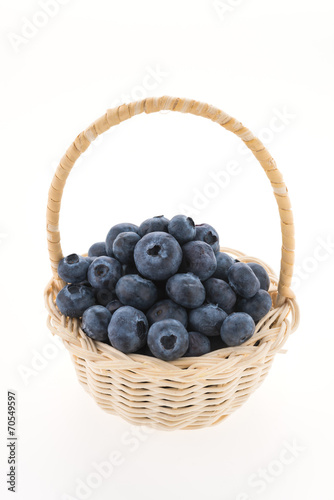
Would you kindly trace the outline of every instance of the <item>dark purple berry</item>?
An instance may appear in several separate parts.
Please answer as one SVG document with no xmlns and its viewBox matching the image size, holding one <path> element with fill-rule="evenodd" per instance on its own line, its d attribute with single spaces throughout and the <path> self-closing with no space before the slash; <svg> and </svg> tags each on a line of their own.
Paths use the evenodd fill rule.
<svg viewBox="0 0 334 500">
<path fill-rule="evenodd" d="M 140 274 L 149 279 L 156 280 L 158 281 L 167 279 L 178 271 L 182 260 L 182 251 L 180 246 L 173 236 L 164 232 L 153 232 L 143 236 L 141 240 L 136 245 L 134 253 L 134 258 L 136 266 Z"/>
<path fill-rule="evenodd" d="M 95 243 L 90 247 L 88 251 L 88 255 L 89 257 L 93 257 L 106 256 L 107 254 L 106 247 L 106 243 L 104 242 L 99 242 Z"/>
<path fill-rule="evenodd" d="M 216 336 L 210 337 L 211 351 L 213 351 L 228 347 L 222 339 L 220 335 L 218 336 Z"/>
<path fill-rule="evenodd" d="M 203 241 L 211 246 L 215 254 L 219 251 L 219 237 L 217 232 L 213 227 L 208 224 L 202 224 L 200 225 L 196 225 L 196 233 L 195 240 Z"/>
<path fill-rule="evenodd" d="M 221 279 L 227 282 L 228 280 L 227 273 L 229 269 L 235 262 L 233 258 L 227 254 L 223 252 L 217 252 L 216 255 L 217 267 L 215 273 L 211 276 L 216 278 Z"/>
<path fill-rule="evenodd" d="M 236 305 L 237 296 L 229 285 L 229 284 L 222 280 L 215 278 L 209 278 L 204 284 L 206 292 L 207 301 L 212 304 L 216 304 L 228 314 L 230 314 L 234 309 L 235 303 Z"/>
<path fill-rule="evenodd" d="M 193 240 L 196 234 L 196 230 L 195 225 L 193 219 L 184 215 L 177 215 L 171 219 L 168 225 L 168 232 L 178 241 L 181 246 L 188 242 Z"/>
<path fill-rule="evenodd" d="M 189 335 L 186 329 L 179 321 L 172 319 L 164 319 L 166 320 L 159 321 L 153 324 L 150 328 L 148 333 L 147 342 L 150 350 L 155 357 L 167 361 L 171 361 L 181 357 L 186 353 L 189 345 Z"/>
<path fill-rule="evenodd" d="M 62 289 L 58 292 L 56 299 L 56 303 L 61 313 L 66 316 L 80 318 L 86 309 L 94 305 L 95 305 L 95 298 L 94 291 L 92 288 L 81 285 L 67 285 Z"/>
<path fill-rule="evenodd" d="M 166 291 L 169 298 L 178 304 L 186 308 L 190 308 L 191 309 L 196 308 L 202 305 L 205 299 L 205 289 L 198 276 L 191 273 L 187 273 L 183 274 L 176 274 L 167 280 Z"/>
<path fill-rule="evenodd" d="M 108 289 L 96 289 L 96 299 L 97 303 L 103 306 L 106 306 L 108 303 L 116 298 L 114 292 Z"/>
<path fill-rule="evenodd" d="M 272 300 L 270 295 L 267 291 L 260 289 L 254 296 L 248 299 L 242 298 L 239 299 L 237 305 L 239 311 L 249 314 L 253 319 L 256 324 L 270 311 L 272 304 Z"/>
<path fill-rule="evenodd" d="M 125 306 L 116 310 L 112 316 L 108 328 L 108 334 L 109 340 L 112 346 L 124 353 L 134 353 L 144 346 L 146 342 L 148 329 L 148 323 L 144 313 L 130 306 Z"/>
<path fill-rule="evenodd" d="M 157 289 L 153 282 L 135 274 L 133 275 L 126 275 L 119 279 L 116 286 L 116 295 L 122 304 L 131 306 L 137 309 L 146 310 L 150 308 L 157 300 Z"/>
<path fill-rule="evenodd" d="M 251 268 L 258 279 L 260 283 L 260 289 L 262 289 L 266 291 L 268 291 L 270 286 L 270 279 L 268 274 L 264 267 L 257 263 L 249 262 L 248 265 Z"/>
<path fill-rule="evenodd" d="M 260 289 L 260 283 L 258 279 L 253 271 L 246 263 L 238 262 L 231 266 L 228 272 L 228 280 L 230 285 L 235 292 L 242 297 L 247 298 L 253 297 Z"/>
<path fill-rule="evenodd" d="M 109 231 L 106 238 L 106 248 L 108 256 L 113 257 L 113 244 L 116 238 L 120 233 L 125 232 L 131 232 L 138 233 L 138 226 L 135 225 L 130 223 L 121 223 L 112 227 Z"/>
<path fill-rule="evenodd" d="M 123 307 L 123 305 L 119 300 L 115 299 L 108 303 L 106 307 L 111 314 L 112 314 L 118 309 L 121 307 Z"/>
<path fill-rule="evenodd" d="M 182 307 L 171 300 L 166 299 L 155 303 L 147 312 L 146 315 L 150 325 L 158 321 L 166 319 L 174 319 L 180 321 L 183 325 L 183 326 L 187 327 L 188 318 L 187 311 Z"/>
<path fill-rule="evenodd" d="M 212 276 L 216 270 L 217 266 L 216 258 L 212 247 L 208 244 L 202 241 L 191 241 L 182 246 L 183 253 L 182 270 L 186 272 L 190 272 L 198 276 L 202 281 L 206 280 Z"/>
<path fill-rule="evenodd" d="M 184 356 L 187 357 L 195 357 L 203 355 L 209 353 L 211 349 L 210 341 L 208 337 L 198 332 L 189 332 L 189 345 L 187 350 Z"/>
<path fill-rule="evenodd" d="M 122 265 L 122 276 L 130 274 L 137 274 L 138 272 L 138 271 L 134 263 L 132 264 L 126 264 Z"/>
<path fill-rule="evenodd" d="M 95 340 L 103 342 L 108 343 L 108 327 L 111 317 L 111 313 L 104 307 L 100 305 L 95 305 L 85 310 L 82 317 L 82 324 L 81 326 L 86 335 Z"/>
<path fill-rule="evenodd" d="M 168 226 L 169 220 L 162 215 L 163 216 L 156 216 L 152 218 L 150 218 L 146 220 L 140 225 L 138 230 L 138 234 L 142 237 L 147 234 L 154 232 L 168 232 Z"/>
<path fill-rule="evenodd" d="M 98 257 L 93 261 L 89 267 L 87 275 L 90 283 L 94 288 L 103 289 L 108 289 L 114 292 L 117 281 L 121 278 L 122 270 L 121 265 L 116 259 L 105 256 L 101 256 L 103 257 Z"/>
<path fill-rule="evenodd" d="M 86 280 L 87 278 L 87 273 L 89 266 L 89 262 L 87 262 L 86 258 L 76 254 L 71 254 L 64 258 L 59 261 L 58 268 L 58 273 L 59 277 L 67 283 L 77 284 Z"/>
<path fill-rule="evenodd" d="M 189 329 L 204 334 L 208 336 L 215 336 L 220 334 L 220 329 L 223 322 L 227 318 L 227 313 L 216 305 L 212 304 L 205 304 L 200 307 L 192 310 L 189 313 Z"/>
<path fill-rule="evenodd" d="M 221 338 L 229 347 L 238 346 L 242 344 L 251 338 L 254 333 L 255 329 L 255 325 L 254 321 L 251 316 L 245 313 L 241 312 L 230 314 L 223 323 L 221 329 Z"/>
<path fill-rule="evenodd" d="M 134 249 L 136 245 L 140 239 L 140 237 L 137 233 L 131 232 L 125 232 L 119 234 L 116 238 L 113 244 L 113 253 L 116 259 L 123 264 L 134 264 Z"/>
</svg>

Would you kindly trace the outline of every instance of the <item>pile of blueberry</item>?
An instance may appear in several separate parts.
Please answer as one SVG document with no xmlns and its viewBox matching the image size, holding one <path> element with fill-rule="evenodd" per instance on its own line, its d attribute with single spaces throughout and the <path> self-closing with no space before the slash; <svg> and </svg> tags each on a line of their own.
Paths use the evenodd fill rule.
<svg viewBox="0 0 334 500">
<path fill-rule="evenodd" d="M 115 348 L 125 353 L 139 353 L 154 356 L 168 362 L 183 356 L 199 356 L 220 348 L 240 345 L 252 337 L 257 322 L 269 312 L 273 303 L 268 292 L 270 280 L 266 270 L 257 263 L 243 263 L 220 251 L 218 234 L 213 227 L 207 224 L 195 225 L 191 218 L 183 215 L 178 215 L 169 220 L 162 216 L 150 218 L 138 226 L 128 223 L 117 224 L 110 229 L 105 242 L 94 243 L 89 249 L 88 257 L 72 254 L 62 259 L 58 266 L 58 274 L 68 284 L 57 294 L 56 303 L 62 314 L 71 317 L 82 318 L 81 327 L 90 338 L 110 344 Z"/>
</svg>

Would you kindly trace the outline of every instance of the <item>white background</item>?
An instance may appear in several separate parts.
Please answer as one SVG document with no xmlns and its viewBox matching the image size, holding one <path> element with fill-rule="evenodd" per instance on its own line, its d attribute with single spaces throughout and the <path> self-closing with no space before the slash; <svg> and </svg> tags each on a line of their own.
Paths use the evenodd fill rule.
<svg viewBox="0 0 334 500">
<path fill-rule="evenodd" d="M 42 9 L 38 0 L 1 1 L 1 197 L 1 405 L 1 498 L 14 498 L 6 489 L 6 390 L 16 390 L 18 401 L 18 476 L 17 499 L 143 499 L 280 500 L 330 498 L 333 493 L 332 483 L 333 433 L 333 333 L 332 280 L 334 263 L 333 194 L 333 155 L 332 151 L 334 6 L 332 0 L 226 0 L 110 1 L 65 0 L 52 15 L 40 15 Z M 47 193 L 56 164 L 76 135 L 110 107 L 125 101 L 166 94 L 207 101 L 239 119 L 264 141 L 284 174 L 294 208 L 297 243 L 295 289 L 303 313 L 300 328 L 287 342 L 287 355 L 277 355 L 272 370 L 262 386 L 241 409 L 217 427 L 195 431 L 164 432 L 141 430 L 138 438 L 131 435 L 138 430 L 119 418 L 103 413 L 79 386 L 68 355 L 47 330 L 42 291 L 51 275 L 48 261 L 45 228 Z M 116 128 L 91 147 L 91 151 L 74 168 L 64 192 L 61 217 L 63 253 L 85 252 L 93 241 L 103 240 L 110 226 L 123 220 L 139 223 L 150 216 L 162 214 L 171 217 L 181 211 L 193 212 L 196 223 L 209 222 L 219 230 L 222 244 L 261 258 L 279 271 L 280 229 L 277 208 L 268 182 L 258 163 L 240 149 L 240 141 L 211 121 L 172 113 L 137 117 Z M 115 451 L 121 455 L 120 464 L 96 487 L 84 490 L 77 485 L 93 481 L 94 463 L 101 464 Z M 214 173 L 228 171 L 230 161 L 237 162 L 237 173 L 228 177 L 224 188 L 210 187 Z M 294 455 L 284 449 L 297 447 Z"/>
</svg>

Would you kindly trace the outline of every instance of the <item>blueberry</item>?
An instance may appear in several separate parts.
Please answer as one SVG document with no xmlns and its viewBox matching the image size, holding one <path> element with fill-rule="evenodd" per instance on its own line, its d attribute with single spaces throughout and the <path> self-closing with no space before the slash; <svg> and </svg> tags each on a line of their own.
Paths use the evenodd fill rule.
<svg viewBox="0 0 334 500">
<path fill-rule="evenodd" d="M 255 329 L 255 325 L 254 321 L 251 316 L 245 313 L 241 312 L 230 314 L 223 323 L 221 329 L 221 338 L 229 347 L 238 346 L 250 339 L 254 333 Z"/>
<path fill-rule="evenodd" d="M 169 220 L 163 216 L 155 216 L 155 217 L 145 220 L 139 227 L 138 234 L 142 237 L 147 234 L 154 232 L 168 232 L 168 228 Z"/>
<path fill-rule="evenodd" d="M 98 257 L 92 256 L 94 257 L 87 256 L 83 258 L 85 258 L 85 259 L 89 264 L 89 265 Z"/>
<path fill-rule="evenodd" d="M 100 289 L 96 289 L 96 293 L 95 294 L 97 303 L 100 305 L 105 306 L 111 301 L 115 299 L 115 293 L 112 291 L 108 289 L 102 289 L 104 288 Z"/>
<path fill-rule="evenodd" d="M 224 280 L 224 281 L 228 281 L 227 273 L 229 269 L 235 262 L 235 261 L 232 257 L 227 254 L 223 252 L 218 252 L 217 254 L 216 252 L 217 268 L 213 276 L 213 277 Z"/>
<path fill-rule="evenodd" d="M 189 314 L 189 327 L 190 329 L 208 336 L 215 336 L 220 334 L 220 329 L 223 322 L 227 318 L 227 313 L 216 305 L 212 304 L 205 304 L 200 307 L 192 310 L 191 310 Z"/>
<path fill-rule="evenodd" d="M 186 272 L 190 272 L 197 275 L 201 280 L 205 280 L 211 277 L 214 273 L 216 271 L 217 265 L 216 257 L 212 248 L 210 245 L 202 241 L 191 241 L 182 246 L 183 254 L 182 269 Z"/>
<path fill-rule="evenodd" d="M 167 280 L 166 291 L 169 298 L 181 306 L 191 309 L 199 307 L 202 305 L 205 299 L 205 289 L 198 276 L 191 273 L 187 273 L 183 274 L 176 274 Z"/>
<path fill-rule="evenodd" d="M 118 298 L 124 305 L 128 305 L 141 310 L 146 310 L 152 306 L 157 299 L 157 289 L 153 282 L 142 277 L 136 274 L 126 275 L 119 279 L 116 286 L 116 294 Z"/>
<path fill-rule="evenodd" d="M 81 285 L 86 286 L 90 288 L 92 288 L 91 284 L 87 281 L 84 281 L 77 284 Z"/>
<path fill-rule="evenodd" d="M 59 277 L 67 283 L 77 284 L 86 280 L 87 278 L 87 273 L 89 265 L 85 257 L 75 254 L 71 254 L 64 258 L 59 261 L 58 268 L 58 273 Z"/>
<path fill-rule="evenodd" d="M 71 317 L 81 317 L 85 310 L 91 306 L 95 305 L 95 296 L 94 291 L 92 288 L 81 285 L 67 285 L 61 289 L 57 295 L 56 299 L 56 303 L 59 309 L 63 315 Z"/>
<path fill-rule="evenodd" d="M 211 349 L 210 341 L 208 337 L 198 332 L 189 332 L 189 345 L 187 350 L 184 356 L 187 357 L 196 357 L 205 354 L 209 353 Z"/>
<path fill-rule="evenodd" d="M 157 301 L 159 301 L 169 298 L 167 297 L 166 288 L 166 280 L 162 281 L 154 281 L 154 283 L 156 286 L 158 292 Z"/>
<path fill-rule="evenodd" d="M 171 219 L 168 225 L 168 232 L 182 245 L 190 241 L 194 240 L 196 234 L 196 230 L 195 225 L 193 219 L 184 215 L 177 215 Z"/>
<path fill-rule="evenodd" d="M 138 226 L 135 225 L 130 223 L 121 223 L 112 227 L 109 231 L 106 238 L 106 248 L 108 256 L 113 257 L 113 244 L 116 238 L 120 233 L 125 232 L 131 232 L 138 233 Z"/>
<path fill-rule="evenodd" d="M 148 323 L 144 313 L 130 306 L 125 306 L 116 310 L 113 314 L 108 327 L 108 334 L 109 340 L 112 346 L 124 353 L 133 353 L 145 345 L 147 337 L 148 327 Z"/>
<path fill-rule="evenodd" d="M 202 224 L 200 225 L 196 225 L 196 233 L 195 240 L 203 241 L 211 246 L 215 254 L 219 251 L 219 237 L 217 232 L 213 227 L 208 224 Z"/>
<path fill-rule="evenodd" d="M 134 263 L 132 264 L 123 264 L 122 267 L 122 276 L 130 274 L 137 274 L 138 272 L 138 271 Z"/>
<path fill-rule="evenodd" d="M 253 296 L 257 293 L 260 288 L 260 283 L 258 279 L 251 268 L 246 264 L 241 262 L 237 262 L 231 266 L 228 272 L 228 280 L 230 285 L 235 292 L 242 297 L 249 298 Z"/>
<path fill-rule="evenodd" d="M 140 237 L 137 233 L 131 232 L 123 232 L 118 235 L 114 241 L 113 246 L 113 253 L 116 259 L 120 261 L 123 264 L 133 264 L 134 260 L 134 249 L 136 245 L 140 239 Z"/>
<path fill-rule="evenodd" d="M 216 304 L 228 314 L 232 312 L 235 305 L 237 299 L 236 295 L 230 286 L 225 281 L 215 278 L 209 278 L 204 284 L 206 292 L 207 300 L 209 303 Z"/>
<path fill-rule="evenodd" d="M 112 314 L 118 309 L 121 307 L 123 307 L 123 305 L 119 300 L 115 299 L 111 301 L 106 305 L 106 307 L 111 314 Z"/>
<path fill-rule="evenodd" d="M 224 348 L 228 347 L 222 339 L 220 335 L 218 336 L 209 337 L 211 346 L 211 351 L 213 351 Z"/>
<path fill-rule="evenodd" d="M 156 322 L 166 319 L 173 319 L 177 320 L 182 323 L 184 327 L 187 327 L 188 318 L 187 311 L 182 307 L 171 300 L 166 299 L 160 301 L 156 303 L 148 310 L 146 314 L 149 324 L 151 325 Z"/>
<path fill-rule="evenodd" d="M 108 327 L 111 317 L 111 313 L 104 307 L 100 305 L 95 305 L 85 310 L 82 317 L 82 329 L 86 334 L 86 335 L 95 340 L 103 342 L 108 343 Z"/>
<path fill-rule="evenodd" d="M 94 288 L 100 288 L 108 289 L 114 291 L 117 282 L 121 276 L 121 264 L 117 260 L 110 257 L 102 256 L 103 257 L 98 257 L 93 261 L 89 267 L 87 275 L 89 281 Z"/>
<path fill-rule="evenodd" d="M 107 254 L 106 247 L 106 243 L 104 242 L 99 242 L 95 243 L 90 247 L 88 251 L 88 255 L 89 257 L 93 257 L 106 256 Z"/>
<path fill-rule="evenodd" d="M 251 262 L 249 262 L 248 265 L 251 268 L 258 279 L 260 283 L 260 289 L 267 291 L 269 290 L 270 284 L 270 279 L 268 274 L 264 267 L 257 263 Z"/>
<path fill-rule="evenodd" d="M 166 320 L 159 321 L 153 324 L 150 328 L 148 333 L 147 342 L 149 348 L 154 356 L 165 361 L 171 361 L 183 356 L 187 351 L 189 344 L 189 334 L 183 325 L 178 321 L 174 319 L 164 319 Z"/>
<path fill-rule="evenodd" d="M 248 299 L 242 298 L 238 300 L 237 306 L 239 311 L 249 314 L 253 319 L 256 324 L 270 311 L 272 304 L 271 297 L 267 291 L 260 289 L 254 296 Z"/>
<path fill-rule="evenodd" d="M 182 251 L 180 246 L 173 236 L 164 232 L 155 232 L 145 235 L 137 244 L 134 253 L 134 258 L 136 266 L 140 274 L 147 278 L 154 280 L 165 280 L 176 273 L 178 270 L 182 260 Z"/>
<path fill-rule="evenodd" d="M 148 356 L 153 357 L 153 355 L 150 350 L 147 344 L 146 343 L 143 347 L 136 351 L 136 354 L 139 354 Z"/>
</svg>

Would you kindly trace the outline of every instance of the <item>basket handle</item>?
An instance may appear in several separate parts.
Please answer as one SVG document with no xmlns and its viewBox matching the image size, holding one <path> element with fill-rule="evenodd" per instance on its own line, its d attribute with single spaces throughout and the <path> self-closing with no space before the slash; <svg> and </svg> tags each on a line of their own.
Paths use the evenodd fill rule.
<svg viewBox="0 0 334 500">
<path fill-rule="evenodd" d="M 68 176 L 75 162 L 80 156 L 98 136 L 113 126 L 143 112 L 150 113 L 166 110 L 188 113 L 210 119 L 240 137 L 245 144 L 250 149 L 261 165 L 271 183 L 278 206 L 281 223 L 282 243 L 281 266 L 278 287 L 277 305 L 281 305 L 287 298 L 294 298 L 294 294 L 290 288 L 293 273 L 294 255 L 294 226 L 290 200 L 282 175 L 278 169 L 274 160 L 261 142 L 245 127 L 238 121 L 217 108 L 207 104 L 189 99 L 164 96 L 159 98 L 154 97 L 135 102 L 110 109 L 93 123 L 84 131 L 78 135 L 61 159 L 52 181 L 49 192 L 47 210 L 47 235 L 49 255 L 54 279 L 59 280 L 57 269 L 59 260 L 63 258 L 60 241 L 59 222 L 59 215 L 63 190 Z"/>
</svg>

